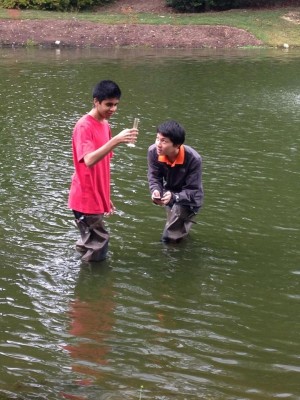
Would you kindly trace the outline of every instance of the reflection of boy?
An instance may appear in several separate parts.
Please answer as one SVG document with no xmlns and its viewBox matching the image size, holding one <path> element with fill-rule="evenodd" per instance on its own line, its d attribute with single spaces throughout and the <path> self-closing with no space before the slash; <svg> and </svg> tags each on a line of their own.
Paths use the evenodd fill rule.
<svg viewBox="0 0 300 400">
<path fill-rule="evenodd" d="M 73 175 L 69 196 L 69 207 L 74 211 L 75 219 L 81 235 L 81 239 L 77 241 L 77 250 L 82 253 L 82 261 L 99 261 L 106 258 L 108 248 L 109 234 L 105 228 L 103 220 L 103 215 L 112 213 L 114 208 L 110 198 L 110 159 L 114 148 L 123 143 L 135 143 L 138 133 L 137 129 L 125 129 L 112 138 L 110 127 L 107 120 L 116 112 L 122 92 L 114 81 L 105 80 L 97 84 L 93 91 L 93 107 L 91 111 L 79 119 L 75 126 L 72 138 L 73 160 L 75 171 Z"/>
<path fill-rule="evenodd" d="M 185 138 L 185 131 L 177 122 L 172 120 L 162 123 L 157 129 L 157 135 L 155 144 L 151 145 L 148 150 L 148 181 L 152 200 L 156 205 L 166 206 L 167 214 L 167 219 L 163 233 L 162 240 L 166 242 L 172 241 L 177 242 L 187 236 L 197 213 L 202 205 L 203 201 L 202 170 L 202 161 L 201 157 L 194 149 L 189 146 L 183 145 Z"/>
</svg>

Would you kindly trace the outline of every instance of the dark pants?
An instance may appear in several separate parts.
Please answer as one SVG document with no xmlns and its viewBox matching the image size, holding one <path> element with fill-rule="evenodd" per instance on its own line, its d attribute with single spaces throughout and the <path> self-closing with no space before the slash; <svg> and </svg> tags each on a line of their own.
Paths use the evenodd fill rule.
<svg viewBox="0 0 300 400">
<path fill-rule="evenodd" d="M 162 237 L 163 242 L 178 242 L 182 239 L 187 236 L 190 230 L 193 223 L 195 223 L 194 219 L 198 210 L 192 208 L 187 206 L 182 206 L 175 204 L 171 207 L 166 207 L 167 214 L 167 218 Z"/>
<path fill-rule="evenodd" d="M 109 239 L 109 233 L 105 228 L 103 218 L 103 214 L 83 214 L 77 211 L 73 211 L 75 216 L 75 221 L 78 228 L 80 232 L 81 237 L 76 243 L 76 250 L 82 254 L 81 260 L 89 262 L 90 261 L 100 261 L 104 260 L 107 256 Z"/>
</svg>

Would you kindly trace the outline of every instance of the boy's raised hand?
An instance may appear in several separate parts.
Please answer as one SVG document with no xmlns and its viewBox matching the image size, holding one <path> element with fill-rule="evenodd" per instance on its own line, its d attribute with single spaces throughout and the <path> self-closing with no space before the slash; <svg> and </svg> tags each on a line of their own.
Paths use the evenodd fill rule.
<svg viewBox="0 0 300 400">
<path fill-rule="evenodd" d="M 125 129 L 123 130 L 117 135 L 116 136 L 119 140 L 120 143 L 135 143 L 137 140 L 138 133 L 138 129 L 132 128 L 130 129 Z"/>
</svg>

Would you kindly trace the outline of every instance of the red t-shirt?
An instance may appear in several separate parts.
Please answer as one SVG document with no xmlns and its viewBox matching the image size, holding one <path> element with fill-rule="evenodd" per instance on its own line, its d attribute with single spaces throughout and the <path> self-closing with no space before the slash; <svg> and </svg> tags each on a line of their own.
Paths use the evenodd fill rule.
<svg viewBox="0 0 300 400">
<path fill-rule="evenodd" d="M 110 159 L 113 153 L 110 153 L 92 167 L 87 167 L 84 162 L 84 156 L 89 153 L 94 151 L 105 144 L 111 137 L 111 131 L 108 122 L 104 120 L 100 122 L 89 115 L 85 115 L 75 125 L 72 138 L 73 160 L 75 171 L 72 178 L 68 204 L 71 209 L 88 214 L 100 214 L 111 211 L 110 196 Z"/>
</svg>

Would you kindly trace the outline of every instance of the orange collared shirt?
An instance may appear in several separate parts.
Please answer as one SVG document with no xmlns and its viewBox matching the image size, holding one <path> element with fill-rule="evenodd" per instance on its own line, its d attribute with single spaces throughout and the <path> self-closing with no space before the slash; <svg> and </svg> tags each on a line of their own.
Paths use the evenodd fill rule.
<svg viewBox="0 0 300 400">
<path fill-rule="evenodd" d="M 185 154 L 185 150 L 183 145 L 181 145 L 179 149 L 179 152 L 174 162 L 173 163 L 171 162 L 170 161 L 167 156 L 163 155 L 164 156 L 159 156 L 158 159 L 159 162 L 163 162 L 172 167 L 173 167 L 176 165 L 181 164 L 181 166 L 184 162 Z"/>
</svg>

